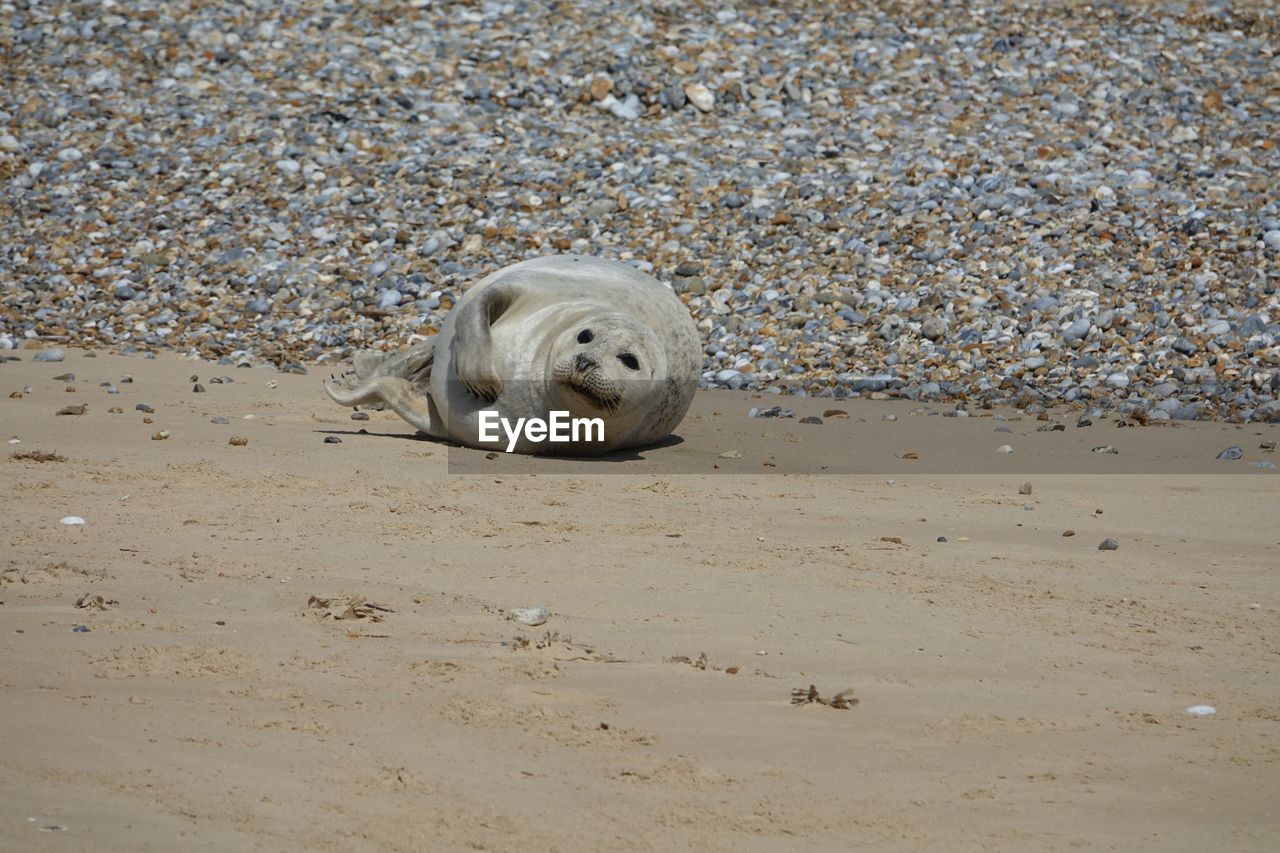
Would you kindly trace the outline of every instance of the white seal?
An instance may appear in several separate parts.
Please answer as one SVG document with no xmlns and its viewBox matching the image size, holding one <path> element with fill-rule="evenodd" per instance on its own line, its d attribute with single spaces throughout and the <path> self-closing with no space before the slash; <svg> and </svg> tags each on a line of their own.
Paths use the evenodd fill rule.
<svg viewBox="0 0 1280 853">
<path fill-rule="evenodd" d="M 476 448 L 555 455 L 591 455 L 654 444 L 669 436 L 688 410 L 700 375 L 702 356 L 699 336 L 688 310 L 668 287 L 627 264 L 568 254 L 531 259 L 494 272 L 469 289 L 450 311 L 435 339 L 396 354 L 361 352 L 354 358 L 354 373 L 325 384 L 330 397 L 344 406 L 386 406 L 425 434 Z M 554 412 L 567 412 L 571 417 L 604 420 L 603 441 L 533 442 L 523 435 L 512 444 L 506 435 L 482 441 L 481 412 L 492 413 L 485 420 L 547 419 Z"/>
</svg>

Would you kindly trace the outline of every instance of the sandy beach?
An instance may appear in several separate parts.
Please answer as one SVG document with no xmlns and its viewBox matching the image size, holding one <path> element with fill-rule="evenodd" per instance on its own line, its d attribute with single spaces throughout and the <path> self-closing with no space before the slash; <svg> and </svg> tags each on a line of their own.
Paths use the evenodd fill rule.
<svg viewBox="0 0 1280 853">
<path fill-rule="evenodd" d="M 1 597 L 0 848 L 11 850 L 543 850 L 634 849 L 1269 850 L 1280 827 L 1272 796 L 1277 782 L 1277 472 L 1259 466 L 1280 425 L 1201 423 L 1119 428 L 1112 418 L 1078 429 L 1076 412 L 1053 412 L 1046 422 L 1010 409 L 933 418 L 908 401 L 825 401 L 704 390 L 674 443 L 621 460 L 567 463 L 483 454 L 416 438 L 408 425 L 384 412 L 358 422 L 323 396 L 319 376 L 222 367 L 165 353 L 154 359 L 69 350 L 66 362 L 41 365 L 25 350 L 0 370 L 6 458 L 0 462 L 5 512 Z M 531 628 L 507 618 L 514 607 L 548 607 L 547 622 Z M 785 402 L 797 419 L 747 418 L 748 410 Z M 1240 461 L 1214 459 L 1229 444 L 1245 450 Z M 849 414 L 800 423 L 836 406 Z M 54 414 L 85 402 L 83 416 Z"/>
</svg>

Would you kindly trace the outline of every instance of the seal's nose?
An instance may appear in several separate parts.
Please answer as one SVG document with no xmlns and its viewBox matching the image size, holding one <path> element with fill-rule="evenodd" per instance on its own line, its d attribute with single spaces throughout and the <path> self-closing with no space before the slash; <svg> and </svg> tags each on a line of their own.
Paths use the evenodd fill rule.
<svg viewBox="0 0 1280 853">
<path fill-rule="evenodd" d="M 598 361 L 583 353 L 578 353 L 575 359 L 575 370 L 580 373 L 584 373 L 598 367 Z"/>
</svg>

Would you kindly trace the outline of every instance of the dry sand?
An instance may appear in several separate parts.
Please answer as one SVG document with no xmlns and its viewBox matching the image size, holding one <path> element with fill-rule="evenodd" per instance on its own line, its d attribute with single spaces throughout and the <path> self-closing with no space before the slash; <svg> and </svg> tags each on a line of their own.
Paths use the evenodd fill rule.
<svg viewBox="0 0 1280 853">
<path fill-rule="evenodd" d="M 71 351 L 63 364 L 23 362 L 0 365 L 0 430 L 22 438 L 0 461 L 5 506 L 0 591 L 0 847 L 11 850 L 592 850 L 609 849 L 1274 850 L 1280 777 L 1277 471 L 1249 467 L 1280 427 L 1214 424 L 1119 429 L 1111 422 L 1045 433 L 1034 418 L 1005 421 L 911 416 L 912 403 L 759 399 L 728 392 L 703 392 L 674 444 L 617 461 L 557 463 L 446 449 L 387 413 L 360 424 L 322 396 L 318 377 L 235 370 L 164 355 L 155 360 Z M 746 418 L 747 408 L 781 403 L 808 415 L 836 405 L 851 414 L 817 425 Z M 852 687 L 857 706 L 791 705 L 791 691 L 813 684 L 824 699 Z M 546 625 L 530 629 L 503 618 L 507 608 L 542 604 L 553 612 Z M 57 451 L 65 462 L 12 460 L 9 452 Z M 103 596 L 107 610 L 76 609 L 83 593 Z M 1240 463 L 1213 459 L 1228 444 L 1246 449 Z M 54 416 L 63 405 L 86 402 L 85 416 Z M 110 397 L 97 384 L 135 375 Z M 1217 706 L 1209 718 L 1185 713 L 1196 703 Z M 75 394 L 52 377 L 74 371 Z M 209 390 L 193 395 L 191 373 Z"/>
</svg>

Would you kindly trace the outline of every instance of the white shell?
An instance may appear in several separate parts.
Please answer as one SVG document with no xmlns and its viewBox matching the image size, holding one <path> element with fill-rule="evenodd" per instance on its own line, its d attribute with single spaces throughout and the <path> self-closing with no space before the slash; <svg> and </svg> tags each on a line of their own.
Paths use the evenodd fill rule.
<svg viewBox="0 0 1280 853">
<path fill-rule="evenodd" d="M 1216 708 L 1209 705 L 1194 705 L 1187 708 L 1186 712 L 1193 715 L 1202 716 L 1206 716 L 1216 714 Z"/>
<path fill-rule="evenodd" d="M 86 523 L 82 517 L 76 516 L 68 516 L 61 519 L 60 522 L 65 525 L 85 525 Z"/>
<path fill-rule="evenodd" d="M 529 608 L 513 608 L 508 611 L 508 617 L 513 620 L 529 626 L 537 626 L 546 622 L 549 615 L 548 608 L 540 606 Z"/>
</svg>

